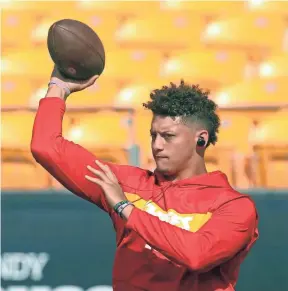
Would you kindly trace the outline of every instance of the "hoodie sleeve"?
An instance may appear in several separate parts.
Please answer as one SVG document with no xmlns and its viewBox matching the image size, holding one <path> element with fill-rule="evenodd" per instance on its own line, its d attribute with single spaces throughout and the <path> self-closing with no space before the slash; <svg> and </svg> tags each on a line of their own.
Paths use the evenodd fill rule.
<svg viewBox="0 0 288 291">
<path fill-rule="evenodd" d="M 248 198 L 242 198 L 233 200 L 223 205 L 215 211 L 210 219 L 201 229 L 194 233 L 177 227 L 161 220 L 154 216 L 136 208 L 133 209 L 127 221 L 126 226 L 139 234 L 150 246 L 178 264 L 184 265 L 194 271 L 201 272 L 207 271 L 235 256 L 238 252 L 247 246 L 253 240 L 256 229 L 257 219 L 257 213 L 253 202 Z"/>
<path fill-rule="evenodd" d="M 62 121 L 66 107 L 65 102 L 59 98 L 55 97 L 45 98 L 40 100 L 39 107 L 36 115 L 32 134 L 31 149 L 32 154 L 36 161 L 44 168 L 64 186 L 74 194 L 95 204 L 105 211 L 110 213 L 110 209 L 106 201 L 101 188 L 97 185 L 85 179 L 86 174 L 92 174 L 87 170 L 87 165 L 97 168 L 99 167 L 95 163 L 96 157 L 90 152 L 79 145 L 65 139 L 62 135 Z M 140 169 L 130 166 L 118 165 L 102 162 L 108 164 L 111 170 L 113 171 L 120 183 L 124 184 L 129 180 L 137 179 L 143 173 Z"/>
</svg>

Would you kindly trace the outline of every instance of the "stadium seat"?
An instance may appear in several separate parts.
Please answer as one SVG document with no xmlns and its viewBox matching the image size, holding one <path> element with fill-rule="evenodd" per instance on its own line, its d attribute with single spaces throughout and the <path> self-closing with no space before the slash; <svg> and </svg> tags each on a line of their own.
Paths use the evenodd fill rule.
<svg viewBox="0 0 288 291">
<path fill-rule="evenodd" d="M 247 6 L 249 12 L 256 12 L 261 13 L 274 14 L 280 17 L 285 17 L 288 15 L 287 10 L 288 12 L 288 3 L 285 1 L 271 1 L 261 0 L 256 1 L 250 0 L 251 1 L 247 1 L 246 7 Z"/>
<path fill-rule="evenodd" d="M 31 153 L 25 149 L 9 148 L 2 146 L 1 151 L 1 190 L 27 190 L 44 189 L 48 187 L 48 176 L 46 170 L 37 164 Z"/>
<path fill-rule="evenodd" d="M 63 14 L 63 11 L 68 11 L 71 9 L 77 9 L 75 3 L 76 5 L 77 1 L 58 1 L 57 4 L 57 9 L 55 9 L 55 3 L 48 1 L 23 1 L 7 0 L 3 0 L 5 1 L 1 1 L 0 6 L 2 9 L 2 11 L 8 10 L 17 12 L 26 13 L 30 14 L 30 17 L 40 18 L 44 16 L 48 16 L 51 13 L 59 12 L 60 10 Z"/>
<path fill-rule="evenodd" d="M 246 50 L 255 50 L 259 52 L 261 50 L 273 50 L 283 48 L 284 36 L 286 29 L 286 25 L 285 20 L 277 15 L 271 15 L 255 13 L 248 13 L 238 17 L 230 18 L 223 18 L 208 24 L 202 35 L 202 40 L 205 44 L 217 47 L 226 48 L 234 48 Z"/>
<path fill-rule="evenodd" d="M 11 112 L 7 111 L 2 111 L 1 126 L 1 136 L 2 148 L 9 149 L 21 150 L 23 151 L 30 152 L 30 146 L 32 135 L 33 126 L 35 118 L 35 112 L 31 112 L 19 111 L 16 110 Z M 63 123 L 63 132 L 69 128 L 69 120 L 66 118 L 64 118 Z"/>
<path fill-rule="evenodd" d="M 18 149 L 30 151 L 30 143 L 31 141 L 33 124 L 35 115 L 33 113 L 25 112 L 19 112 L 15 111 L 13 112 L 2 112 L 1 129 L 2 148 Z"/>
<path fill-rule="evenodd" d="M 160 66 L 164 58 L 162 53 L 154 50 L 134 49 L 120 49 L 115 51 L 108 51 L 106 54 L 106 61 L 105 68 L 103 74 L 103 79 L 109 79 L 118 81 L 123 82 L 130 82 L 136 80 L 141 80 L 141 81 L 154 79 L 159 78 L 160 72 Z"/>
<path fill-rule="evenodd" d="M 139 48 L 143 49 L 146 48 L 168 52 L 171 50 L 188 49 L 192 44 L 194 49 L 201 47 L 199 40 L 200 36 L 205 24 L 205 20 L 199 16 L 193 16 L 193 18 L 183 15 L 170 15 L 162 14 L 161 17 L 152 15 L 151 17 L 145 17 L 128 20 L 120 26 L 115 35 L 115 42 L 122 47 L 135 49 Z"/>
<path fill-rule="evenodd" d="M 258 76 L 262 78 L 269 78 L 284 77 L 288 76 L 288 55 L 286 54 L 282 54 L 280 55 L 276 55 L 269 57 L 259 65 L 258 70 Z"/>
<path fill-rule="evenodd" d="M 45 50 L 41 49 L 37 50 L 29 49 L 31 50 L 20 50 L 6 55 L 1 61 L 2 76 L 21 76 L 27 80 L 30 79 L 33 83 L 38 84 L 44 80 L 46 81 L 49 80 L 54 65 L 51 59 L 47 49 Z"/>
<path fill-rule="evenodd" d="M 215 93 L 212 98 L 219 106 L 223 107 L 235 107 L 248 106 L 252 107 L 255 106 L 260 108 L 262 106 L 268 106 L 283 105 L 287 104 L 287 76 L 282 78 L 259 79 L 254 79 L 240 83 L 234 85 L 230 87 L 222 88 L 221 91 Z"/>
<path fill-rule="evenodd" d="M 31 48 L 31 43 L 29 35 L 30 35 L 31 31 L 36 24 L 40 20 L 35 17 L 31 17 L 31 13 L 27 11 L 22 11 L 6 9 L 1 9 L 1 26 L 6 29 L 2 29 L 1 43 L 1 47 L 4 51 L 4 55 L 8 51 L 12 49 L 19 49 L 23 50 Z"/>
<path fill-rule="evenodd" d="M 264 145 L 285 145 L 288 143 L 287 138 L 288 118 L 287 120 L 288 113 L 288 109 L 284 109 L 272 114 L 264 120 L 263 120 L 261 124 L 259 124 L 257 131 L 255 131 L 254 139 L 253 140 L 253 144 Z"/>
<path fill-rule="evenodd" d="M 41 189 L 43 190 L 47 188 L 48 184 L 48 178 L 46 173 L 43 169 L 39 169 L 39 167 L 34 163 L 30 161 L 20 160 L 16 155 L 14 159 L 15 161 L 2 159 L 1 168 L 1 190 L 30 190 Z"/>
<path fill-rule="evenodd" d="M 1 78 L 2 87 L 1 94 L 2 95 L 1 104 L 2 107 L 13 106 L 28 106 L 29 102 L 29 97 L 35 88 L 35 84 L 28 79 L 29 80 L 26 79 L 22 76 L 12 76 L 2 75 Z"/>
<path fill-rule="evenodd" d="M 137 110 L 141 110 L 143 107 L 142 103 L 149 101 L 150 99 L 150 95 L 153 89 L 154 90 L 160 88 L 164 85 L 167 85 L 162 80 L 158 79 L 155 80 L 148 83 L 140 82 L 134 82 L 122 87 L 119 91 L 115 97 L 113 104 L 116 106 L 123 107 L 131 107 Z"/>
<path fill-rule="evenodd" d="M 215 147 L 215 151 L 220 152 L 219 158 L 228 155 L 226 159 L 227 159 L 232 163 L 233 175 L 233 184 L 238 187 L 247 188 L 253 185 L 253 179 L 251 167 L 251 157 L 253 153 L 253 149 L 251 144 L 249 140 L 251 133 L 253 134 L 254 127 L 253 120 L 241 112 L 237 112 L 226 110 L 220 110 L 219 113 L 221 124 L 219 129 L 217 145 L 216 143 Z M 227 170 L 229 165 L 226 165 Z"/>
<path fill-rule="evenodd" d="M 287 118 L 288 110 L 286 109 L 272 115 L 260 124 L 254 136 L 253 141 L 254 149 L 255 153 L 254 164 L 257 171 L 257 187 L 280 188 L 288 188 L 288 149 L 287 134 L 288 122 Z"/>
<path fill-rule="evenodd" d="M 117 83 L 113 83 L 108 81 L 103 78 L 96 81 L 93 86 L 90 87 L 83 91 L 77 92 L 73 94 L 72 98 L 69 98 L 66 103 L 68 108 L 87 107 L 109 106 L 113 106 L 113 101 L 119 89 L 119 85 Z"/>
<path fill-rule="evenodd" d="M 197 14 L 197 15 L 213 17 L 217 17 L 222 15 L 226 16 L 227 15 L 231 16 L 232 15 L 239 15 L 239 13 L 244 12 L 248 9 L 243 1 L 198 1 L 164 0 L 161 1 L 157 1 L 160 2 L 161 11 L 165 12 L 170 11 L 175 13 L 176 12 L 190 13 L 192 15 Z"/>
<path fill-rule="evenodd" d="M 205 155 L 205 159 L 206 167 L 208 172 L 217 171 L 221 171 L 225 173 L 226 174 L 229 181 L 233 186 L 240 186 L 238 185 L 242 182 L 236 179 L 239 177 L 235 177 L 235 167 L 233 155 L 233 149 L 232 149 L 228 147 L 221 147 L 217 146 L 215 147 L 211 144 L 206 151 Z"/>
<path fill-rule="evenodd" d="M 32 91 L 29 95 L 28 102 L 28 106 L 31 108 L 37 109 L 39 105 L 39 101 L 43 98 L 44 98 L 48 88 L 47 84 L 40 87 L 40 86 Z"/>
<path fill-rule="evenodd" d="M 116 163 L 127 164 L 129 163 L 129 156 L 128 152 L 130 145 L 134 142 L 134 138 L 128 124 L 129 122 L 127 112 L 99 111 L 100 112 L 72 114 L 74 120 L 73 124 L 71 124 L 69 129 L 65 130 L 64 135 L 66 139 L 71 141 L 84 147 L 88 150 L 96 155 L 99 159 Z M 53 187 L 56 187 L 59 182 L 53 183 Z M 63 186 L 59 185 L 59 188 Z"/>
<path fill-rule="evenodd" d="M 182 78 L 189 82 L 210 83 L 215 89 L 214 83 L 219 86 L 236 82 L 244 77 L 245 66 L 247 63 L 246 55 L 242 52 L 230 51 L 224 49 L 213 50 L 205 49 L 207 50 L 195 51 L 186 51 L 180 52 L 173 56 L 170 56 L 163 64 L 161 72 L 161 77 L 171 79 L 180 79 Z"/>
<path fill-rule="evenodd" d="M 79 10 L 83 13 L 83 12 L 91 10 L 96 11 L 100 13 L 109 13 L 113 17 L 122 17 L 139 16 L 155 14 L 159 15 L 160 9 L 159 1 L 147 1 L 143 2 L 139 1 L 93 1 L 85 0 L 83 1 L 78 1 L 76 5 Z"/>
<path fill-rule="evenodd" d="M 256 187 L 277 189 L 281 188 L 286 190 L 288 186 L 287 175 L 288 177 L 288 169 L 287 165 L 288 161 L 287 157 L 288 155 L 288 145 L 284 146 L 255 146 L 255 166 L 257 175 L 256 178 Z"/>
<path fill-rule="evenodd" d="M 126 112 L 122 113 L 121 112 L 105 111 L 101 111 L 87 114 L 89 113 L 84 113 L 75 115 L 75 119 L 74 124 L 70 126 L 70 128 L 64 131 L 64 137 L 76 143 L 78 143 L 94 151 L 96 149 L 105 147 L 112 148 L 125 148 L 129 143 L 129 134 L 128 115 Z"/>
</svg>

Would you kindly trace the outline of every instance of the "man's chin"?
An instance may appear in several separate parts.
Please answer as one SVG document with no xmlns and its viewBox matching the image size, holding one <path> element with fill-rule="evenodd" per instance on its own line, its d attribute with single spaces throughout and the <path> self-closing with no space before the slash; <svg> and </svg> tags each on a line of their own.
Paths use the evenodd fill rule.
<svg viewBox="0 0 288 291">
<path fill-rule="evenodd" d="M 171 169 L 170 169 L 167 167 L 157 165 L 156 170 L 158 173 L 162 173 L 160 174 L 167 176 L 165 175 L 170 175 L 171 173 Z"/>
</svg>

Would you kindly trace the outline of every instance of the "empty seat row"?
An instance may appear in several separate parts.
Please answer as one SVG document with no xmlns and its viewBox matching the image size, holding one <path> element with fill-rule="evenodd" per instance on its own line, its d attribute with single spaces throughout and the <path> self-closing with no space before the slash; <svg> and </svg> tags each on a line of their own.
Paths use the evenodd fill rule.
<svg viewBox="0 0 288 291">
<path fill-rule="evenodd" d="M 205 17 L 198 13 L 191 14 L 176 11 L 170 12 L 164 12 L 140 16 L 115 17 L 109 12 L 100 12 L 88 9 L 82 13 L 77 10 L 65 12 L 66 18 L 72 18 L 86 23 L 99 35 L 107 49 L 123 48 L 149 48 L 165 50 L 196 49 L 202 49 L 208 46 L 237 48 L 245 51 L 287 49 L 287 28 L 285 18 L 275 14 L 253 12 L 234 15 L 228 13 L 217 18 Z M 55 12 L 45 17 L 35 17 L 33 10 L 7 10 L 3 9 L 2 24 L 5 28 L 2 37 L 2 45 L 4 53 L 13 48 L 29 48 L 37 46 L 45 48 L 49 27 L 56 21 L 63 18 Z M 19 36 L 17 38 L 13 37 L 16 32 Z"/>
<path fill-rule="evenodd" d="M 177 84 L 183 79 L 190 84 L 200 84 L 200 87 L 210 91 L 210 98 L 214 100 L 220 108 L 239 107 L 262 107 L 277 106 L 282 107 L 288 104 L 287 91 L 287 77 L 269 78 L 256 78 L 221 86 L 211 79 L 199 76 L 194 79 L 190 77 L 181 76 L 180 72 L 175 73 L 173 77 L 167 78 L 141 79 L 137 80 L 137 78 L 129 80 L 129 76 L 118 76 L 114 67 L 115 75 L 106 76 L 105 73 L 90 87 L 85 90 L 73 94 L 67 101 L 68 108 L 87 107 L 99 107 L 103 106 L 126 107 L 137 109 L 142 109 L 142 103 L 148 101 L 153 90 L 160 88 L 165 85 L 169 85 L 171 81 Z M 40 99 L 44 97 L 47 91 L 47 83 L 44 82 L 45 78 L 37 80 L 37 76 L 29 78 L 10 74 L 11 75 L 3 75 L 1 79 L 2 85 L 2 108 L 22 106 L 37 108 Z M 45 82 L 48 82 L 48 77 Z M 120 74 L 120 68 L 118 70 Z"/>
</svg>

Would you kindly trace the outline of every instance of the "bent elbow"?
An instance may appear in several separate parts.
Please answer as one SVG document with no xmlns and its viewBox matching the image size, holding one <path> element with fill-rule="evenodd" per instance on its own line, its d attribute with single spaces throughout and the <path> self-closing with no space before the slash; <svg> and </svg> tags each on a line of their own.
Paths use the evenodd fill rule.
<svg viewBox="0 0 288 291">
<path fill-rule="evenodd" d="M 33 157 L 39 164 L 42 164 L 49 160 L 54 159 L 55 159 L 56 151 L 54 150 L 54 146 L 49 143 L 44 141 L 45 140 L 38 140 L 32 139 L 30 146 L 30 150 Z"/>
<path fill-rule="evenodd" d="M 190 259 L 189 262 L 189 266 L 190 270 L 192 270 L 194 272 L 199 272 L 201 268 L 201 267 L 200 263 L 198 259 L 192 258 L 194 259 Z"/>
<path fill-rule="evenodd" d="M 197 257 L 190 258 L 189 261 L 189 268 L 194 272 L 200 273 L 202 272 L 206 272 L 209 268 L 209 262 L 208 264 L 204 257 L 201 259 L 200 257 L 196 256 Z"/>
<path fill-rule="evenodd" d="M 47 149 L 40 144 L 32 141 L 30 146 L 30 150 L 33 157 L 36 161 L 37 162 L 39 162 L 43 160 L 47 155 Z"/>
</svg>

